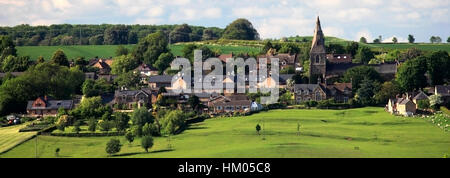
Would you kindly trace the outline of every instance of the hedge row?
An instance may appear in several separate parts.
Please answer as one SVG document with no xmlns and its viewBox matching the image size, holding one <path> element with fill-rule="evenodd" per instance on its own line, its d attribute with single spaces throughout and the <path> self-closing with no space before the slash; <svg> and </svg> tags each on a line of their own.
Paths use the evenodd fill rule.
<svg viewBox="0 0 450 178">
<path fill-rule="evenodd" d="M 81 133 L 52 133 L 49 135 L 54 136 L 72 137 L 91 137 L 108 136 L 121 136 L 125 135 L 125 132 L 104 132 L 100 133 L 94 132 L 83 132 Z"/>
</svg>

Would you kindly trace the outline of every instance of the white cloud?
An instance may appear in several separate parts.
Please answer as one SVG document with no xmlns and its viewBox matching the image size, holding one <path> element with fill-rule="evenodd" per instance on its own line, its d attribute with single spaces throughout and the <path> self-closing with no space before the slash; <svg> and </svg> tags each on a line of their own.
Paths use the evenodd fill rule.
<svg viewBox="0 0 450 178">
<path fill-rule="evenodd" d="M 391 37 L 386 38 L 381 41 L 384 43 L 390 43 L 394 42 L 392 41 L 394 37 L 397 38 L 398 43 L 399 42 L 407 42 L 409 41 L 405 38 L 395 36 L 391 36 Z"/>
<path fill-rule="evenodd" d="M 368 42 L 369 42 L 373 40 L 371 32 L 367 29 L 364 29 L 360 31 L 356 33 L 356 34 L 354 38 L 355 41 L 359 41 L 361 37 L 365 37 Z"/>
</svg>

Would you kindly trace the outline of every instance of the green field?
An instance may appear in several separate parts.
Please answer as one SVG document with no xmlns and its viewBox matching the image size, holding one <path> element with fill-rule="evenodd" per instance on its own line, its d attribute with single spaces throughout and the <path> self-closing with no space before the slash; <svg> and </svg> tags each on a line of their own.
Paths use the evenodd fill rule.
<svg viewBox="0 0 450 178">
<path fill-rule="evenodd" d="M 35 135 L 36 135 L 36 132 L 18 132 L 21 128 L 25 127 L 25 124 L 20 124 L 22 125 L 18 125 L 6 127 L 0 127 L 0 153 L 1 153 L 28 139 L 29 139 Z"/>
<path fill-rule="evenodd" d="M 172 150 L 167 148 L 167 137 L 157 137 L 153 148 L 147 154 L 140 146 L 140 141 L 136 140 L 130 146 L 123 137 L 118 137 L 124 145 L 121 151 L 115 156 L 122 157 L 228 157 L 434 157 L 441 158 L 446 154 L 450 154 L 450 135 L 436 126 L 419 118 L 409 118 L 393 116 L 378 107 L 367 107 L 369 108 L 342 110 L 273 110 L 243 117 L 223 118 L 210 119 L 200 123 L 193 124 L 181 134 L 171 137 Z M 38 136 L 38 157 L 55 157 L 55 148 L 61 148 L 60 157 L 107 157 L 105 150 L 106 143 L 111 137 L 86 137 L 80 138 L 66 137 Z M 33 139 L 1 155 L 0 157 L 35 157 L 35 140 Z M 257 123 L 263 125 L 262 135 L 257 135 L 255 129 Z M 297 123 L 301 123 L 301 135 L 297 136 Z"/>
<path fill-rule="evenodd" d="M 20 46 L 16 47 L 19 56 L 29 56 L 33 60 L 37 59 L 39 56 L 43 56 L 46 60 L 50 59 L 55 51 L 59 49 L 62 49 L 69 59 L 74 59 L 79 57 L 83 57 L 86 59 L 91 59 L 95 57 L 105 58 L 114 57 L 115 55 L 115 51 L 118 45 L 76 45 L 72 46 Z M 230 45 L 206 45 L 212 49 L 219 49 L 222 53 L 226 53 L 255 52 L 259 52 L 261 48 L 257 47 L 240 46 Z M 171 52 L 176 56 L 182 56 L 182 50 L 185 44 L 176 44 L 170 46 Z M 131 50 L 134 45 L 123 45 L 127 48 Z"/>
<path fill-rule="evenodd" d="M 411 44 L 407 43 L 389 44 L 377 44 L 371 43 L 369 44 L 364 44 L 367 45 L 367 46 L 372 48 L 376 48 L 389 49 L 387 50 L 394 49 L 404 49 L 413 48 L 413 47 L 421 50 L 432 51 L 444 50 L 445 51 L 450 52 L 450 43 L 435 44 L 425 43 L 419 43 Z"/>
</svg>

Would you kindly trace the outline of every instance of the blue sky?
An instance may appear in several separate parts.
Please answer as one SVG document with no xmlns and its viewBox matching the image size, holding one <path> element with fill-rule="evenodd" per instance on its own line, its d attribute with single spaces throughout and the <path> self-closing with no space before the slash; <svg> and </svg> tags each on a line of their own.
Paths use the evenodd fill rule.
<svg viewBox="0 0 450 178">
<path fill-rule="evenodd" d="M 12 26 L 20 24 L 45 25 L 65 23 L 76 24 L 100 24 L 104 23 L 117 24 L 179 24 L 186 23 L 192 25 L 224 27 L 237 18 L 246 18 L 250 20 L 263 38 L 280 38 L 286 36 L 312 36 L 316 15 L 320 16 L 325 35 L 339 37 L 351 40 L 357 40 L 363 35 L 371 41 L 381 35 L 384 41 L 390 41 L 395 36 L 401 41 L 407 41 L 407 34 L 413 34 L 418 42 L 428 42 L 431 35 L 441 37 L 444 42 L 450 35 L 450 0 L 361 0 L 357 1 L 345 0 L 283 0 L 279 1 L 271 0 L 136 0 L 132 1 L 120 0 L 0 0 L 0 26 Z"/>
</svg>

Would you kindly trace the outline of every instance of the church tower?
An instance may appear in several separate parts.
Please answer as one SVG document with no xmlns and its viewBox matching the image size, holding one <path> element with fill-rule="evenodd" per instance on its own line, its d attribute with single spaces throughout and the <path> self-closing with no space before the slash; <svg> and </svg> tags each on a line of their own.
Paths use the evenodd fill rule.
<svg viewBox="0 0 450 178">
<path fill-rule="evenodd" d="M 312 42 L 312 44 L 310 52 L 310 70 L 309 68 L 310 83 L 316 83 L 311 81 L 320 78 L 325 79 L 326 69 L 326 58 L 325 41 L 320 22 L 319 17 L 317 17 L 316 25 Z"/>
</svg>

